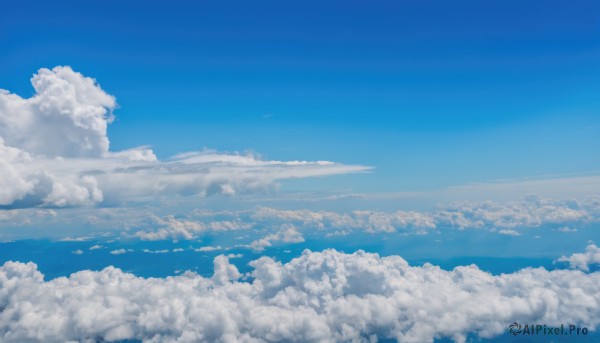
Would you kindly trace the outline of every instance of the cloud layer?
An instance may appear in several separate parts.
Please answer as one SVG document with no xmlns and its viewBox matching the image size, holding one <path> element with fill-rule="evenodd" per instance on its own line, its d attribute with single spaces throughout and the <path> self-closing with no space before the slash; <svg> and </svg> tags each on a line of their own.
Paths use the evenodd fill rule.
<svg viewBox="0 0 600 343">
<path fill-rule="evenodd" d="M 265 257 L 252 262 L 251 282 L 242 282 L 238 271 L 223 254 L 214 259 L 214 275 L 208 279 L 190 272 L 176 277 L 143 279 L 111 267 L 98 272 L 83 271 L 46 282 L 34 263 L 7 262 L 0 269 L 0 340 L 7 342 L 42 341 L 83 341 L 141 339 L 150 342 L 261 342 L 265 341 L 318 342 L 366 342 L 385 337 L 405 342 L 431 342 L 436 338 L 447 337 L 462 343 L 468 334 L 489 337 L 505 334 L 507 325 L 512 322 L 556 324 L 565 323 L 596 328 L 600 323 L 600 273 L 588 274 L 575 270 L 524 269 L 514 273 L 495 276 L 480 270 L 475 265 L 458 267 L 449 272 L 428 264 L 421 267 L 411 267 L 399 256 L 382 257 L 362 252 L 347 254 L 326 250 L 320 253 L 307 251 L 285 265 Z"/>
<path fill-rule="evenodd" d="M 6 208 L 43 206 L 56 207 L 91 205 L 105 201 L 115 202 L 150 196 L 232 194 L 266 189 L 272 187 L 278 180 L 348 173 L 369 170 L 362 166 L 348 166 L 326 161 L 265 161 L 253 155 L 225 154 L 209 151 L 181 154 L 168 161 L 159 162 L 151 149 L 138 148 L 117 152 L 109 151 L 108 125 L 112 120 L 116 105 L 115 98 L 102 90 L 95 80 L 84 76 L 68 67 L 57 67 L 51 70 L 43 68 L 31 78 L 36 94 L 27 99 L 0 89 L 0 190 L 0 205 Z"/>
</svg>

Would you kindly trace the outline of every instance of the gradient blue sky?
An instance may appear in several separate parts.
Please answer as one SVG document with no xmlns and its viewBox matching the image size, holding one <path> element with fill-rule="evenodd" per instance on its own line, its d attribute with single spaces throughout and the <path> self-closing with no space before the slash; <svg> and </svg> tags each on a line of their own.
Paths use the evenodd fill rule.
<svg viewBox="0 0 600 343">
<path fill-rule="evenodd" d="M 159 2 L 155 1 L 51 2 L 12 1 L 4 5 L 0 15 L 0 87 L 26 97 L 34 94 L 28 79 L 38 68 L 68 65 L 87 76 L 95 77 L 108 93 L 116 95 L 120 108 L 115 122 L 108 128 L 112 151 L 150 144 L 160 158 L 205 147 L 226 151 L 254 150 L 270 159 L 328 160 L 374 166 L 377 173 L 328 178 L 325 186 L 362 192 L 421 190 L 475 182 L 579 173 L 596 173 L 600 168 L 600 6 L 598 1 L 396 1 L 369 3 L 354 1 L 279 1 Z M 316 184 L 299 183 L 298 189 Z"/>
<path fill-rule="evenodd" d="M 600 0 L 405 1 L 48 1 L 12 0 L 0 5 L 0 305 L 0 341 L 218 341 L 371 341 L 375 338 L 417 341 L 503 341 L 512 322 L 589 327 L 595 340 L 600 324 Z"/>
</svg>

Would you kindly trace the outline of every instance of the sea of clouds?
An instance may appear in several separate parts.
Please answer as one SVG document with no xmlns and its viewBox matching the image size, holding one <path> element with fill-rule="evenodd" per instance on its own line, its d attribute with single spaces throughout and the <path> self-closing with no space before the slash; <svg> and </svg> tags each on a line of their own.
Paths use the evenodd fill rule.
<svg viewBox="0 0 600 343">
<path fill-rule="evenodd" d="M 191 272 L 168 278 L 141 278 L 112 267 L 97 271 L 82 271 L 46 282 L 34 263 L 7 262 L 0 269 L 0 340 L 4 342 L 29 342 L 108 341 L 135 339 L 151 342 L 373 342 L 385 337 L 403 342 L 428 342 L 444 337 L 463 343 L 470 333 L 485 338 L 506 334 L 507 324 L 514 322 L 559 325 L 563 323 L 585 326 L 593 331 L 600 323 L 600 273 L 585 273 L 579 270 L 546 270 L 542 268 L 527 268 L 510 274 L 492 275 L 479 269 L 475 265 L 463 266 L 447 271 L 433 265 L 411 266 L 399 256 L 384 257 L 360 251 L 350 254 L 329 250 L 314 252 L 308 251 L 284 265 L 266 256 L 252 262 L 253 271 L 243 276 L 224 254 L 214 259 L 214 275 L 208 279 Z"/>
</svg>

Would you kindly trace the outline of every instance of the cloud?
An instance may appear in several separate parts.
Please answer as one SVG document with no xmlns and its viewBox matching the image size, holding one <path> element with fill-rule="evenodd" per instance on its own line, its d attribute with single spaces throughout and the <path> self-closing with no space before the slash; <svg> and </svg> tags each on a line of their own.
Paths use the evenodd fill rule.
<svg viewBox="0 0 600 343">
<path fill-rule="evenodd" d="M 144 253 L 157 254 L 162 254 L 170 252 L 171 251 L 167 249 L 155 250 L 144 249 L 142 250 Z"/>
<path fill-rule="evenodd" d="M 567 226 L 563 226 L 563 227 L 558 228 L 553 231 L 568 233 L 577 232 L 578 230 L 574 228 L 571 228 Z"/>
<path fill-rule="evenodd" d="M 84 253 L 81 249 L 77 249 L 77 250 L 72 251 L 72 253 L 78 255 L 82 255 Z"/>
<path fill-rule="evenodd" d="M 276 242 L 279 241 L 287 243 L 300 243 L 305 241 L 303 235 L 298 231 L 294 225 L 290 224 L 283 224 L 277 232 L 268 235 L 263 238 L 254 241 L 250 243 L 249 247 L 257 251 L 263 251 L 267 247 L 272 246 L 272 242 Z"/>
<path fill-rule="evenodd" d="M 0 176 L 0 205 L 8 208 L 88 206 L 104 202 L 117 202 L 158 195 L 198 195 L 205 196 L 215 194 L 232 195 L 245 192 L 262 191 L 273 187 L 280 180 L 367 171 L 368 167 L 343 165 L 327 161 L 268 161 L 251 154 L 225 154 L 210 150 L 180 154 L 167 161 L 158 161 L 152 150 L 142 147 L 111 153 L 107 129 L 113 118 L 113 111 L 117 105 L 114 97 L 103 90 L 95 80 L 73 71 L 70 67 L 57 67 L 51 70 L 43 68 L 31 78 L 36 94 L 27 99 L 0 89 Z"/>
<path fill-rule="evenodd" d="M 520 236 L 521 234 L 520 232 L 510 229 L 502 229 L 498 231 L 499 234 L 513 236 Z"/>
<path fill-rule="evenodd" d="M 575 269 L 579 269 L 585 271 L 589 271 L 591 265 L 600 265 L 600 248 L 593 244 L 589 244 L 586 248 L 585 253 L 576 253 L 568 257 L 566 256 L 562 256 L 556 261 L 561 262 L 568 262 L 571 268 Z"/>
<path fill-rule="evenodd" d="M 164 227 L 154 231 L 140 231 L 136 232 L 136 235 L 143 240 L 160 240 L 171 239 L 175 240 L 182 239 L 191 239 L 201 232 L 205 230 L 205 226 L 201 223 L 184 220 L 178 220 L 173 216 L 167 216 L 165 220 L 157 217 L 154 217 L 157 222 Z"/>
<path fill-rule="evenodd" d="M 130 249 L 124 249 L 120 248 L 122 249 L 118 249 L 110 251 L 110 254 L 115 255 L 119 255 L 124 254 L 128 252 L 132 252 L 134 250 Z"/>
<path fill-rule="evenodd" d="M 83 236 L 81 237 L 74 237 L 76 238 L 70 237 L 65 237 L 59 240 L 61 242 L 81 242 L 90 240 L 91 238 L 87 236 Z"/>
<path fill-rule="evenodd" d="M 506 334 L 507 325 L 513 322 L 554 324 L 569 323 L 595 329 L 600 325 L 600 273 L 586 274 L 577 270 L 546 270 L 542 268 L 527 268 L 510 274 L 492 275 L 479 269 L 474 265 L 458 267 L 449 272 L 428 264 L 413 268 L 399 256 L 384 257 L 359 251 L 351 255 L 325 249 L 322 253 L 306 251 L 298 258 L 283 264 L 265 256 L 252 262 L 251 282 L 240 282 L 240 272 L 222 255 L 214 259 L 214 275 L 209 279 L 190 272 L 174 277 L 144 279 L 111 267 L 98 271 L 83 271 L 46 282 L 34 263 L 7 262 L 0 269 L 0 339 L 5 342 L 42 341 L 84 341 L 137 339 L 152 342 L 234 341 L 239 342 L 277 341 L 303 342 L 367 341 L 388 338 L 404 342 L 428 342 L 445 337 L 463 343 L 469 333 L 485 338 Z"/>
<path fill-rule="evenodd" d="M 398 211 L 390 213 L 384 212 L 364 210 L 356 211 L 349 213 L 341 213 L 326 211 L 296 210 L 283 210 L 265 207 L 259 207 L 251 216 L 252 219 L 259 221 L 280 221 L 297 224 L 306 227 L 321 229 L 334 228 L 363 230 L 369 232 L 394 232 L 398 229 L 407 229 L 411 228 L 424 229 L 436 228 L 435 218 L 431 214 L 412 211 Z"/>
<path fill-rule="evenodd" d="M 95 250 L 104 248 L 103 246 L 99 245 L 93 245 L 93 246 L 88 249 L 91 250 Z"/>
<path fill-rule="evenodd" d="M 6 91 L 0 92 L 0 134 L 7 145 L 17 147 L 32 154 L 53 157 L 97 157 L 107 153 L 109 148 L 109 141 L 107 135 L 107 126 L 112 120 L 112 112 L 116 106 L 115 98 L 102 90 L 95 80 L 75 72 L 69 67 L 57 67 L 51 70 L 42 67 L 30 80 L 37 94 L 27 100 Z"/>
<path fill-rule="evenodd" d="M 519 227 L 537 227 L 542 225 L 572 223 L 584 223 L 600 221 L 600 198 L 596 196 L 586 198 L 581 200 L 569 199 L 546 199 L 534 195 L 530 195 L 520 200 L 504 202 L 485 201 L 476 203 L 468 202 L 446 206 L 440 209 L 429 212 L 404 211 L 388 212 L 361 210 L 354 211 L 350 213 L 340 213 L 325 211 L 297 210 L 286 210 L 264 207 L 259 208 L 249 217 L 257 221 L 280 221 L 292 223 L 306 227 L 322 229 L 353 229 L 364 230 L 368 232 L 381 232 L 412 231 L 425 234 L 428 230 L 443 227 L 452 227 L 462 229 L 493 228 L 513 229 Z"/>
<path fill-rule="evenodd" d="M 206 247 L 202 247 L 195 249 L 193 249 L 197 252 L 208 252 L 221 250 L 224 249 L 220 246 L 212 247 L 214 246 L 204 246 Z"/>
</svg>

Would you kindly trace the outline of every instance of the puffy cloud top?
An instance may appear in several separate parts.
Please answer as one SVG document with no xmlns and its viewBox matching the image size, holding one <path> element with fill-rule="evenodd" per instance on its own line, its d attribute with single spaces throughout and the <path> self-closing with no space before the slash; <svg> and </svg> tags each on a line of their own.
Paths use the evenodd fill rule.
<svg viewBox="0 0 600 343">
<path fill-rule="evenodd" d="M 386 337 L 405 342 L 431 342 L 436 338 L 446 337 L 463 343 L 469 333 L 488 338 L 506 333 L 507 324 L 514 322 L 555 324 L 566 323 L 596 328 L 600 325 L 600 273 L 586 274 L 577 270 L 524 269 L 514 273 L 494 276 L 471 265 L 447 271 L 428 264 L 421 267 L 411 267 L 399 256 L 382 257 L 362 252 L 344 254 L 330 249 L 320 253 L 307 251 L 285 265 L 265 256 L 253 262 L 252 282 L 240 282 L 240 272 L 223 255 L 216 258 L 213 278 L 205 278 L 190 272 L 174 277 L 144 279 L 111 267 L 98 271 L 83 271 L 46 282 L 34 263 L 7 262 L 0 269 L 0 339 L 4 342 L 42 341 L 49 342 L 139 339 L 150 342 L 257 342 L 272 341 L 311 342 L 367 342 Z"/>
<path fill-rule="evenodd" d="M 102 90 L 95 80 L 73 71 L 70 67 L 56 67 L 51 70 L 42 67 L 32 78 L 31 82 L 37 94 L 27 100 L 3 90 L 0 94 L 0 134 L 7 145 L 17 147 L 30 153 L 38 155 L 69 157 L 97 157 L 109 151 L 109 140 L 107 136 L 107 125 L 112 119 L 112 111 L 116 106 L 115 98 Z"/>
<path fill-rule="evenodd" d="M 590 266 L 600 266 L 600 248 L 593 244 L 589 244 L 586 248 L 585 253 L 576 253 L 570 256 L 564 256 L 560 257 L 557 261 L 562 262 L 568 262 L 571 268 L 578 269 L 586 271 L 590 271 Z"/>
</svg>

